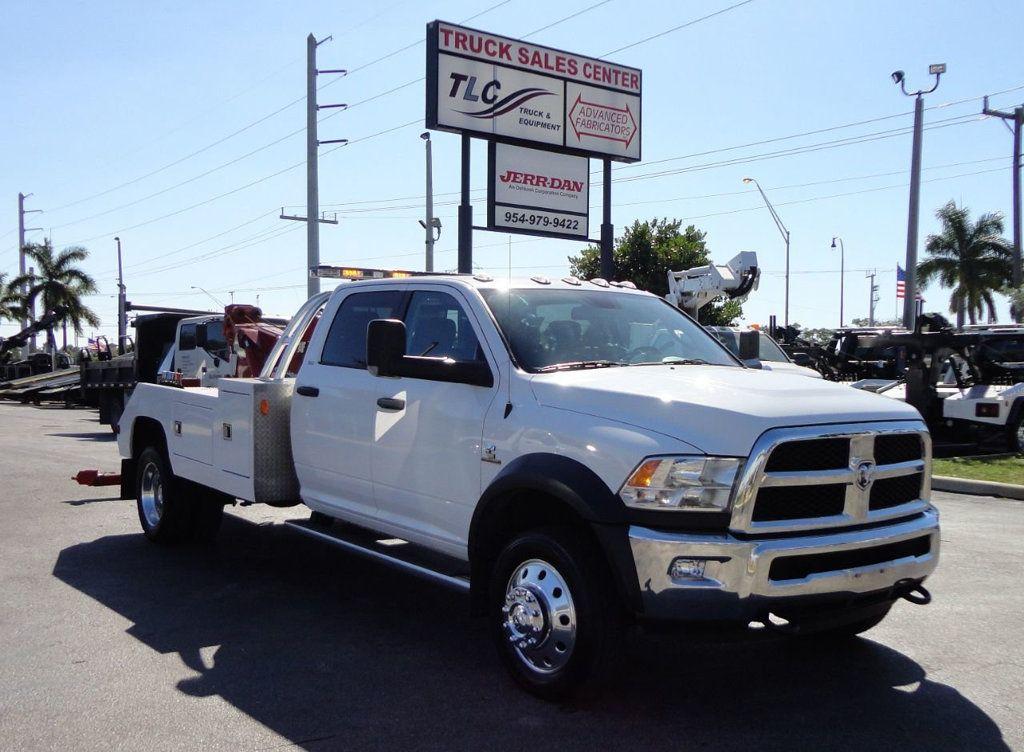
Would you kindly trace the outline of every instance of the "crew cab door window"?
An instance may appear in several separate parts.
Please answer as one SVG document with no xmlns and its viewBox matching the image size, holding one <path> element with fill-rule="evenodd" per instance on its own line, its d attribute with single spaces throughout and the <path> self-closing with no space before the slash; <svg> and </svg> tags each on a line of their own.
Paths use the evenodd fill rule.
<svg viewBox="0 0 1024 752">
<path fill-rule="evenodd" d="M 483 356 L 479 342 L 466 312 L 451 294 L 445 292 L 425 290 L 414 292 L 405 318 L 407 341 L 407 355 L 451 358 L 457 361 L 483 361 Z"/>
<path fill-rule="evenodd" d="M 354 293 L 344 298 L 332 323 L 326 338 L 320 360 L 321 364 L 351 368 L 366 369 L 366 335 L 369 322 L 376 319 L 390 319 L 398 316 L 403 294 L 400 290 L 389 290 L 361 293 Z"/>
</svg>

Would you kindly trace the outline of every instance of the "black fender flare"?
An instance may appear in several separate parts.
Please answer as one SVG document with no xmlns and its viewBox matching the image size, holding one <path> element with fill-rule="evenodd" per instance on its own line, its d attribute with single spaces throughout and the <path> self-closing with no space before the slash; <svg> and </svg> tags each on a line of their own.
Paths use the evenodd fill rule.
<svg viewBox="0 0 1024 752">
<path fill-rule="evenodd" d="M 604 554 L 624 604 L 633 611 L 642 609 L 638 580 L 628 536 L 629 517 L 627 509 L 614 491 L 592 470 L 577 460 L 553 453 L 533 453 L 518 457 L 504 467 L 484 491 L 475 508 L 470 526 L 468 543 L 471 565 L 471 586 L 475 613 L 482 613 L 489 576 L 489 564 L 498 553 L 488 547 L 487 520 L 503 513 L 524 494 L 537 493 L 554 498 L 569 508 L 589 525 Z"/>
</svg>

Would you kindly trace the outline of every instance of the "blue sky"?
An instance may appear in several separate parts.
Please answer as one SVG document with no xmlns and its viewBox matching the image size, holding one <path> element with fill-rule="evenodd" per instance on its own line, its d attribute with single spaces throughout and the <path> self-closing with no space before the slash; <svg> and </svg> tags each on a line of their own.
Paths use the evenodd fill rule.
<svg viewBox="0 0 1024 752">
<path fill-rule="evenodd" d="M 109 333 L 116 327 L 114 234 L 123 238 L 129 299 L 139 303 L 215 307 L 194 285 L 207 288 L 218 300 L 259 301 L 267 312 L 288 316 L 305 299 L 304 225 L 276 219 L 282 205 L 292 214 L 304 212 L 304 38 L 310 32 L 335 38 L 320 48 L 320 67 L 354 70 L 321 91 L 321 102 L 361 103 L 322 122 L 321 139 L 349 137 L 353 144 L 320 154 L 321 205 L 339 211 L 340 225 L 322 227 L 323 261 L 414 269 L 422 266 L 423 127 L 424 24 L 437 18 L 471 25 L 517 38 L 583 10 L 579 15 L 532 35 L 529 41 L 598 56 L 731 5 L 737 0 L 674 2 L 487 0 L 359 3 L 345 2 L 60 2 L 37 0 L 8 5 L 0 35 L 0 96 L 7 116 L 0 120 L 0 217 L 0 272 L 16 272 L 16 195 L 31 192 L 28 207 L 46 210 L 28 218 L 60 247 L 79 242 L 92 252 L 87 265 L 103 292 L 90 300 Z M 739 250 L 756 250 L 765 271 L 760 288 L 743 308 L 752 323 L 783 312 L 783 244 L 757 194 L 741 182 L 748 175 L 759 179 L 792 233 L 791 320 L 816 327 L 838 324 L 839 257 L 830 247 L 833 234 L 846 239 L 846 319 L 867 314 L 865 269 L 879 270 L 881 318 L 894 314 L 895 267 L 905 250 L 912 103 L 888 79 L 892 70 L 903 68 L 913 89 L 930 84 L 929 63 L 949 64 L 938 91 L 926 98 L 921 238 L 936 230 L 933 210 L 951 198 L 980 211 L 1003 211 L 1009 227 L 1011 135 L 999 121 L 979 118 L 982 94 L 1000 92 L 991 103 L 1006 110 L 1024 102 L 1024 6 L 1018 2 L 812 2 L 755 0 L 725 13 L 618 53 L 610 59 L 644 69 L 643 163 L 615 170 L 613 219 L 618 230 L 636 218 L 678 217 L 706 231 L 714 259 L 724 262 Z M 510 252 L 515 275 L 564 273 L 575 243 L 476 232 L 475 264 L 504 275 Z M 436 266 L 455 267 L 455 203 L 459 138 L 439 132 L 434 135 L 436 210 L 444 225 Z M 474 144 L 473 187 L 484 187 L 485 144 Z M 945 310 L 948 292 L 925 290 L 928 310 Z M 482 190 L 475 205 L 480 222 L 485 211 Z"/>
</svg>

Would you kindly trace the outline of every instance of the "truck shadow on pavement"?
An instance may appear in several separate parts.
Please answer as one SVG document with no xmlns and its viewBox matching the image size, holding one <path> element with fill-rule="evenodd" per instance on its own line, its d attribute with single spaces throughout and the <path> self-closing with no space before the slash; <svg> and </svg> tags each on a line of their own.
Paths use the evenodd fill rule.
<svg viewBox="0 0 1024 752">
<path fill-rule="evenodd" d="M 483 624 L 468 617 L 466 597 L 306 539 L 280 526 L 260 526 L 227 514 L 217 544 L 208 548 L 164 548 L 148 543 L 141 534 L 109 536 L 63 549 L 52 571 L 57 578 L 133 622 L 128 633 L 162 655 L 177 654 L 185 666 L 151 680 L 172 682 L 178 691 L 197 697 L 217 696 L 303 749 L 545 749 L 770 750 L 1007 750 L 998 728 L 987 715 L 952 688 L 930 680 L 922 667 L 904 655 L 865 638 L 851 642 L 844 651 L 795 643 L 689 644 L 681 637 L 639 636 L 627 648 L 627 671 L 602 698 L 568 707 L 543 703 L 519 691 L 504 674 Z"/>
</svg>

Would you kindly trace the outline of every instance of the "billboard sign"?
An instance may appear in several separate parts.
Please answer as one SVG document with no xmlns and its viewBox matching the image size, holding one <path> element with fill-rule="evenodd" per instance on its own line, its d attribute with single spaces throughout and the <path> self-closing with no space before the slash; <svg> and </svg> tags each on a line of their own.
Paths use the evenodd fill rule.
<svg viewBox="0 0 1024 752">
<path fill-rule="evenodd" d="M 642 75 L 641 70 L 435 20 L 427 26 L 427 128 L 475 135 L 504 142 L 626 162 L 639 161 L 641 152 L 641 105 Z"/>
<path fill-rule="evenodd" d="M 487 229 L 553 237 L 588 239 L 589 228 L 589 158 L 512 145 L 493 141 L 489 144 L 488 161 L 488 206 Z"/>
</svg>

